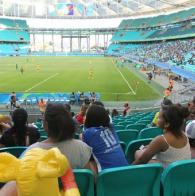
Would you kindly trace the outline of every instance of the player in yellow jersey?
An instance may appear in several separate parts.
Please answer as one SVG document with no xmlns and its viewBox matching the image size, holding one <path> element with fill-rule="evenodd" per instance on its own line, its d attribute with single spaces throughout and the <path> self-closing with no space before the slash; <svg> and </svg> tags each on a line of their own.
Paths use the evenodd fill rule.
<svg viewBox="0 0 195 196">
<path fill-rule="evenodd" d="M 92 79 L 90 80 L 94 79 L 94 74 L 92 66 L 89 70 L 88 75 L 88 79 Z"/>
</svg>

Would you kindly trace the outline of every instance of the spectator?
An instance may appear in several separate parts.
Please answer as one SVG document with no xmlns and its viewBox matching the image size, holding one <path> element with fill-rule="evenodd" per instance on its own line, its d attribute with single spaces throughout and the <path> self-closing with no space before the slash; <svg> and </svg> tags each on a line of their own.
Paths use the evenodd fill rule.
<svg viewBox="0 0 195 196">
<path fill-rule="evenodd" d="M 183 132 L 182 127 L 184 120 L 189 114 L 188 109 L 181 106 L 176 105 L 173 105 L 169 106 L 165 106 L 161 109 L 158 120 L 158 125 L 164 130 L 164 134 L 153 139 L 151 143 L 146 147 L 142 150 L 136 152 L 135 156 L 136 158 L 133 164 L 143 164 L 149 162 L 155 155 L 155 159 L 163 164 L 165 167 L 170 163 L 174 161 L 179 160 L 191 159 L 191 154 L 190 147 L 188 139 L 184 133 Z"/>
<path fill-rule="evenodd" d="M 75 118 L 80 125 L 83 125 L 84 124 L 85 116 L 88 106 L 86 105 L 82 105 L 80 109 L 80 111 L 75 117 Z"/>
<path fill-rule="evenodd" d="M 79 96 L 79 104 L 82 105 L 84 103 L 85 99 L 84 93 L 82 91 Z"/>
<path fill-rule="evenodd" d="M 43 99 L 42 97 L 38 103 L 39 109 L 42 115 L 44 114 L 46 107 L 46 103 Z"/>
<path fill-rule="evenodd" d="M 81 131 L 80 125 L 76 119 L 74 118 L 73 118 L 75 114 L 73 114 L 75 113 L 71 111 L 71 107 L 70 104 L 64 104 L 65 108 L 67 111 L 71 116 L 74 122 L 75 130 L 76 133 L 80 133 Z"/>
<path fill-rule="evenodd" d="M 90 100 L 92 103 L 96 101 L 96 94 L 97 93 L 93 92 L 90 94 L 91 96 Z"/>
<path fill-rule="evenodd" d="M 108 114 L 104 107 L 93 104 L 89 107 L 87 111 L 86 118 L 84 126 L 85 129 L 83 133 L 83 141 L 87 143 L 92 149 L 93 153 L 93 157 L 97 166 L 98 172 L 99 172 L 104 169 L 128 165 L 127 160 L 126 162 L 125 156 L 119 142 L 119 140 L 113 128 L 110 124 L 110 119 Z"/>
<path fill-rule="evenodd" d="M 11 120 L 9 116 L 1 115 L 0 116 L 0 134 L 4 133 L 3 132 L 11 127 Z"/>
<path fill-rule="evenodd" d="M 28 149 L 36 148 L 37 147 L 45 149 L 49 149 L 53 147 L 58 147 L 62 154 L 66 155 L 70 163 L 72 168 L 90 168 L 89 166 L 89 162 L 91 155 L 91 148 L 88 146 L 83 142 L 82 141 L 73 139 L 74 138 L 75 130 L 75 125 L 73 120 L 70 114 L 66 109 L 66 107 L 62 104 L 48 104 L 46 108 L 44 119 L 44 128 L 45 130 L 48 134 L 48 139 L 41 142 L 38 142 L 29 147 Z"/>
<path fill-rule="evenodd" d="M 17 101 L 16 97 L 16 93 L 15 92 L 11 92 L 13 93 L 10 95 L 10 101 L 11 109 L 17 108 L 16 107 L 16 99 Z"/>
<path fill-rule="evenodd" d="M 112 114 L 112 118 L 119 115 L 119 111 L 118 113 L 117 109 L 113 109 L 112 112 L 111 116 Z"/>
<path fill-rule="evenodd" d="M 123 116 L 129 115 L 130 111 L 130 107 L 128 103 L 125 103 L 124 105 Z"/>
<path fill-rule="evenodd" d="M 70 96 L 70 103 L 71 105 L 75 104 L 76 100 L 75 93 L 73 91 Z"/>
<path fill-rule="evenodd" d="M 82 141 L 73 139 L 74 134 L 75 130 L 74 123 L 69 112 L 67 111 L 65 106 L 62 104 L 48 104 L 46 108 L 44 119 L 44 128 L 48 133 L 49 138 L 41 142 L 38 142 L 30 146 L 27 150 L 34 148 L 38 148 L 49 149 L 55 147 L 57 147 L 61 152 L 63 154 L 68 158 L 70 164 L 73 169 L 78 168 L 88 168 L 88 169 L 92 168 L 92 167 L 89 161 L 90 161 L 91 153 L 91 148 L 86 144 Z M 17 192 L 16 183 L 14 182 L 9 182 L 4 186 L 3 191 L 2 189 L 4 195 L 9 196 L 17 196 Z M 1 196 L 1 191 L 0 194 Z"/>
<path fill-rule="evenodd" d="M 1 147 L 6 146 L 4 147 L 21 146 L 28 146 L 38 141 L 40 135 L 38 131 L 35 127 L 29 126 L 27 124 L 27 120 L 28 116 L 27 112 L 23 108 L 19 108 L 14 111 L 12 115 L 12 120 L 14 125 L 9 129 L 3 133 L 2 137 L 0 139 L 0 145 Z"/>
<path fill-rule="evenodd" d="M 165 97 L 161 104 L 161 107 L 166 106 L 172 105 L 173 104 L 171 100 L 166 98 Z M 158 121 L 159 113 L 161 112 L 158 111 L 155 115 L 154 119 L 153 117 L 152 125 L 153 127 L 158 126 Z"/>
<path fill-rule="evenodd" d="M 189 139 L 189 142 L 191 147 L 195 147 L 195 120 L 192 120 L 192 121 L 188 123 L 185 130 L 187 135 Z"/>
</svg>

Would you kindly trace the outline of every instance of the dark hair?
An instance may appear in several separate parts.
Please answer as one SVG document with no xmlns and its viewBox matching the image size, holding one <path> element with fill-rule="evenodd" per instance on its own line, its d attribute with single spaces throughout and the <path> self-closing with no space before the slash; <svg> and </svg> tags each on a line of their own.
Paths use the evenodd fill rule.
<svg viewBox="0 0 195 196">
<path fill-rule="evenodd" d="M 187 108 L 185 107 L 173 104 L 174 105 L 167 106 L 163 106 L 162 109 L 162 115 L 165 121 L 165 122 L 169 124 L 168 130 L 174 134 L 176 136 L 177 136 L 181 135 L 182 131 L 181 129 L 184 122 L 184 119 L 189 116 L 189 112 Z"/>
<path fill-rule="evenodd" d="M 27 123 L 28 115 L 26 110 L 22 108 L 17 108 L 19 109 L 14 110 L 12 114 L 12 119 L 14 126 L 13 124 L 13 128 L 16 133 L 16 139 L 17 145 L 21 146 L 25 146 L 26 141 L 25 140 L 27 127 Z"/>
<path fill-rule="evenodd" d="M 119 115 L 119 111 L 118 113 L 117 109 L 113 109 L 112 112 L 112 117 L 117 116 Z"/>
<path fill-rule="evenodd" d="M 65 107 L 68 112 L 71 112 L 71 108 L 70 104 L 66 104 L 68 103 L 64 104 Z"/>
<path fill-rule="evenodd" d="M 104 107 L 104 104 L 100 101 L 95 101 L 91 104 L 94 105 L 96 105 Z"/>
<path fill-rule="evenodd" d="M 92 104 L 88 109 L 86 115 L 86 117 L 84 125 L 87 128 L 94 127 L 98 127 L 102 126 L 105 127 L 109 127 L 110 119 L 108 113 L 104 107 L 97 105 Z"/>
<path fill-rule="evenodd" d="M 72 139 L 74 135 L 75 129 L 75 125 L 70 113 L 67 110 L 64 104 L 56 103 L 49 103 L 46 108 L 45 115 L 45 121 L 47 122 L 48 126 L 48 136 L 52 138 L 55 141 L 53 142 L 58 142 L 69 139 Z"/>
<path fill-rule="evenodd" d="M 168 105 L 172 105 L 173 104 L 171 100 L 166 98 L 164 98 L 161 104 L 161 106 Z"/>
</svg>

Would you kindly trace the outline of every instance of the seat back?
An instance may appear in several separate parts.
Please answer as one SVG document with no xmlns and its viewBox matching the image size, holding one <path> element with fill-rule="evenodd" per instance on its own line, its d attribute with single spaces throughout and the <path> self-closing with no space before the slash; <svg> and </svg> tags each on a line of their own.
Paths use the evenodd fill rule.
<svg viewBox="0 0 195 196">
<path fill-rule="evenodd" d="M 140 195 L 149 196 L 159 196 L 160 194 L 160 180 L 161 174 L 163 169 L 161 164 L 148 164 L 144 165 L 134 166 L 129 166 L 121 167 L 117 168 L 107 169 L 103 171 L 98 175 L 97 182 L 97 196 L 131 196 L 129 195 L 138 196 L 142 196 Z"/>
<path fill-rule="evenodd" d="M 161 128 L 157 127 L 152 127 L 150 128 L 146 128 L 140 131 L 139 136 L 138 134 L 138 139 L 140 139 L 153 138 L 159 135 L 163 134 L 163 130 Z"/>
<path fill-rule="evenodd" d="M 195 195 L 195 182 L 194 178 L 195 174 L 195 160 L 180 160 L 182 161 L 177 161 L 170 164 L 169 165 L 164 171 L 161 179 L 163 190 L 163 195 L 166 196 L 174 196 L 172 195 L 178 196 L 190 196 Z"/>
<path fill-rule="evenodd" d="M 145 126 L 147 125 L 138 123 L 136 124 L 131 124 L 126 126 L 126 129 L 135 129 L 139 131 L 145 128 Z"/>
<path fill-rule="evenodd" d="M 91 170 L 83 169 L 75 169 L 73 170 L 75 178 L 79 191 L 81 195 L 82 196 L 94 196 L 94 176 Z"/>
<path fill-rule="evenodd" d="M 129 163 L 130 164 L 134 161 L 134 157 L 136 149 L 137 150 L 139 150 L 140 146 L 143 145 L 148 145 L 151 141 L 153 139 L 149 138 L 147 139 L 141 139 L 135 140 L 129 143 L 126 149 L 126 153 L 125 153 L 127 160 Z"/>
<path fill-rule="evenodd" d="M 19 156 L 20 158 L 20 155 L 28 148 L 25 146 L 17 146 L 15 147 L 8 147 L 0 148 L 0 153 L 5 152 L 9 153 L 13 155 L 18 158 Z"/>
<path fill-rule="evenodd" d="M 120 130 L 122 131 L 117 131 L 118 136 L 120 140 L 121 141 L 125 143 L 127 145 L 133 140 L 137 139 L 138 133 L 138 131 L 134 130 L 129 131 L 127 130 Z"/>
<path fill-rule="evenodd" d="M 114 125 L 115 130 L 124 130 L 125 128 L 125 126 L 123 125 Z"/>
</svg>

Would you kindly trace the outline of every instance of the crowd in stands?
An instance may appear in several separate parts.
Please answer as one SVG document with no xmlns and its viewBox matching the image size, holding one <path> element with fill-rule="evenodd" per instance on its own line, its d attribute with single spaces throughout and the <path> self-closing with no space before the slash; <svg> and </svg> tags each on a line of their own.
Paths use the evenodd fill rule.
<svg viewBox="0 0 195 196">
<path fill-rule="evenodd" d="M 0 147 L 21 146 L 29 146 L 23 154 L 27 151 L 34 148 L 51 149 L 49 148 L 57 147 L 68 159 L 72 168 L 84 168 L 91 169 L 96 175 L 104 169 L 129 165 L 120 143 L 120 140 L 116 128 L 115 120 L 119 117 L 125 118 L 131 115 L 130 106 L 126 102 L 123 113 L 121 115 L 115 108 L 112 112 L 112 117 L 100 101 L 95 101 L 87 105 L 86 104 L 82 105 L 79 113 L 75 115 L 72 115 L 70 105 L 59 103 L 48 103 L 44 112 L 43 128 L 47 132 L 48 136 L 45 140 L 41 141 L 39 130 L 27 122 L 28 114 L 24 109 L 20 108 L 15 109 L 11 115 L 12 123 L 10 119 L 4 121 L 0 119 L 0 124 L 4 127 L 0 141 Z M 163 134 L 156 137 L 147 145 L 143 147 L 135 153 L 135 159 L 132 164 L 143 164 L 151 162 L 160 162 L 165 167 L 173 161 L 191 159 L 191 146 L 193 149 L 195 142 L 195 96 L 192 101 L 187 106 L 183 106 L 179 104 L 173 104 L 170 100 L 166 99 L 162 102 L 161 108 L 159 112 L 157 112 L 152 122 L 147 126 L 158 126 L 163 130 Z M 82 127 L 80 133 L 79 139 L 74 139 L 77 132 L 78 127 Z M 5 185 L 4 187 L 8 186 L 17 186 L 12 182 Z M 11 196 L 15 190 L 13 187 Z"/>
<path fill-rule="evenodd" d="M 187 65 L 185 64 L 195 65 L 195 39 L 186 39 L 188 40 L 184 40 L 168 41 L 155 43 L 145 44 L 140 45 L 137 47 L 133 48 L 129 48 L 126 52 L 128 54 L 135 57 L 136 56 L 143 59 L 151 59 L 162 62 L 168 62 L 170 61 L 176 65 Z M 185 58 L 189 53 L 189 58 Z"/>
</svg>

